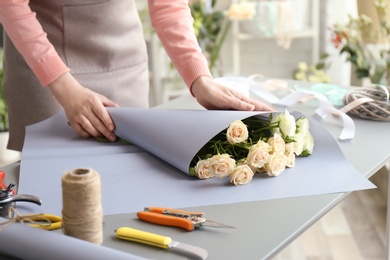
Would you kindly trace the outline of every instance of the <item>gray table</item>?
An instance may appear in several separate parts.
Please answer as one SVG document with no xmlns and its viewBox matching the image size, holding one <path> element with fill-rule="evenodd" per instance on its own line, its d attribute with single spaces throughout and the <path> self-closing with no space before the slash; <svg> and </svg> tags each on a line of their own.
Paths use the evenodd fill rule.
<svg viewBox="0 0 390 260">
<path fill-rule="evenodd" d="M 209 219 L 217 220 L 236 227 L 235 229 L 221 229 L 205 228 L 192 232 L 188 232 L 180 229 L 149 224 L 137 219 L 135 213 L 116 215 L 106 215 L 104 229 L 104 245 L 110 247 L 148 258 L 161 259 L 182 259 L 187 257 L 181 254 L 170 252 L 166 250 L 119 240 L 114 235 L 114 230 L 119 227 L 126 226 L 170 236 L 174 239 L 182 242 L 199 246 L 208 250 L 210 259 L 267 259 L 275 255 L 334 207 L 349 194 L 343 193 L 303 197 L 220 205 L 216 205 L 192 208 L 189 210 L 204 211 Z M 390 151 L 390 140 L 387 136 L 389 128 L 389 123 L 354 119 L 356 126 L 355 139 L 347 141 L 338 141 L 339 146 L 351 164 L 359 171 L 368 178 L 376 172 L 389 161 Z M 196 109 L 201 108 L 189 94 L 160 106 L 160 108 L 179 108 Z M 337 139 L 341 129 L 341 122 L 338 118 L 330 116 L 321 120 L 327 130 Z M 288 109 L 298 111 L 309 116 L 313 116 L 318 104 L 315 101 L 296 105 Z M 8 173 L 6 182 L 17 181 L 19 169 L 19 163 L 14 163 L 2 169 Z"/>
</svg>

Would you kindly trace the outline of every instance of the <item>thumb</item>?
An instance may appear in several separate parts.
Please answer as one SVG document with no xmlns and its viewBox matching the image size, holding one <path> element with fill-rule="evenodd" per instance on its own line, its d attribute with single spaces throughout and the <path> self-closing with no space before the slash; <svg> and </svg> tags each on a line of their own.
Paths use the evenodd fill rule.
<svg viewBox="0 0 390 260">
<path fill-rule="evenodd" d="M 108 107 L 119 107 L 119 105 L 113 101 L 104 96 L 100 96 L 100 98 L 102 102 L 103 106 Z"/>
</svg>

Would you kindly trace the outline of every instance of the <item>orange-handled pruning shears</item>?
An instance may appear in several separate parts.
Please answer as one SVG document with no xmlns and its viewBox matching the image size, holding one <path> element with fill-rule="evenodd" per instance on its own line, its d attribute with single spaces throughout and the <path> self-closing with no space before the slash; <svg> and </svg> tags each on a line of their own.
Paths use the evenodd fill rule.
<svg viewBox="0 0 390 260">
<path fill-rule="evenodd" d="M 216 227 L 223 228 L 234 228 L 232 227 L 218 222 L 207 220 L 203 212 L 189 212 L 181 210 L 171 208 L 155 207 L 146 207 L 144 210 L 137 213 L 137 217 L 145 221 L 161 225 L 172 226 L 179 227 L 191 231 L 202 226 Z"/>
<path fill-rule="evenodd" d="M 3 189 L 7 189 L 8 185 L 7 185 L 3 182 L 5 178 L 6 175 L 5 175 L 4 171 L 1 171 L 0 169 L 0 190 Z M 15 190 L 14 190 L 10 188 L 9 191 L 12 192 L 13 196 L 14 195 L 16 194 Z"/>
</svg>

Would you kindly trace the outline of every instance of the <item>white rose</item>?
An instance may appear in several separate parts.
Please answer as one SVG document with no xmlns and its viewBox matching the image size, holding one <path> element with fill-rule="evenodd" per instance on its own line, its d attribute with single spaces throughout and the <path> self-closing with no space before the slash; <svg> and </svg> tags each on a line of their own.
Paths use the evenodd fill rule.
<svg viewBox="0 0 390 260">
<path fill-rule="evenodd" d="M 242 121 L 238 120 L 232 122 L 229 126 L 226 133 L 227 139 L 230 144 L 234 144 L 242 142 L 247 140 L 248 138 L 248 131 L 247 127 Z"/>
<path fill-rule="evenodd" d="M 297 119 L 296 124 L 296 132 L 297 134 L 301 134 L 305 137 L 309 130 L 309 123 L 308 118 L 302 117 L 301 117 Z"/>
<path fill-rule="evenodd" d="M 207 160 L 200 160 L 196 165 L 194 169 L 195 169 L 195 173 L 196 173 L 198 178 L 201 179 L 206 179 L 214 177 L 210 174 L 209 165 L 209 160 L 205 159 Z"/>
<path fill-rule="evenodd" d="M 306 136 L 305 141 L 303 147 L 303 151 L 301 155 L 304 156 L 308 156 L 312 154 L 313 153 L 314 145 L 314 139 L 311 133 L 309 131 Z"/>
<path fill-rule="evenodd" d="M 235 160 L 231 158 L 228 154 L 223 154 L 221 155 L 216 155 L 210 158 L 209 161 L 209 165 L 210 175 L 216 177 L 222 178 L 232 173 L 235 167 Z"/>
<path fill-rule="evenodd" d="M 293 152 L 287 151 L 285 152 L 286 160 L 286 167 L 291 168 L 293 168 L 295 165 L 295 153 Z"/>
<path fill-rule="evenodd" d="M 293 115 L 290 115 L 288 111 L 286 109 L 285 113 L 282 113 L 272 118 L 271 123 L 277 123 L 278 127 L 272 128 L 271 131 L 274 135 L 274 133 L 278 133 L 285 137 L 289 136 L 290 137 L 294 136 L 296 129 L 295 119 Z"/>
<path fill-rule="evenodd" d="M 279 127 L 273 127 L 275 128 L 271 128 L 271 130 L 270 130 L 272 134 L 277 134 L 282 135 L 282 134 Z"/>
<path fill-rule="evenodd" d="M 285 169 L 287 164 L 287 160 L 285 155 L 284 154 L 274 153 L 276 154 L 272 154 L 272 156 L 270 160 L 266 165 L 265 163 L 265 168 L 269 171 L 266 173 L 270 176 L 279 176 Z"/>
<path fill-rule="evenodd" d="M 251 181 L 254 174 L 254 173 L 250 167 L 250 166 L 243 164 L 238 166 L 234 169 L 234 170 L 230 175 L 230 182 L 235 185 L 243 185 L 248 183 Z"/>
<path fill-rule="evenodd" d="M 279 125 L 279 119 L 281 115 L 282 114 L 279 114 L 275 116 L 272 116 L 272 118 L 270 122 L 271 125 L 276 125 L 276 127 L 271 128 L 271 133 L 274 134 L 276 133 L 281 135 L 282 133 L 280 132 Z"/>
<path fill-rule="evenodd" d="M 304 145 L 306 141 L 305 140 L 305 136 L 299 133 L 295 135 L 293 139 L 294 139 L 294 142 L 292 142 L 294 146 L 294 150 L 295 154 L 299 156 L 302 153 Z"/>
<path fill-rule="evenodd" d="M 280 119 L 279 122 L 279 127 L 281 132 L 284 137 L 289 136 L 294 136 L 296 129 L 295 119 L 293 115 L 290 115 L 288 111 L 286 110 L 284 114 L 282 114 Z"/>
<path fill-rule="evenodd" d="M 273 149 L 273 152 L 276 153 L 284 153 L 285 151 L 285 145 L 286 145 L 284 140 L 280 135 L 280 134 L 275 133 L 274 136 L 269 138 L 267 142 Z"/>
<path fill-rule="evenodd" d="M 251 147 L 247 156 L 247 164 L 256 168 L 260 168 L 264 166 L 270 159 L 271 157 L 270 153 L 272 152 L 272 148 L 269 144 L 264 142 L 260 140 L 259 142 Z"/>
</svg>

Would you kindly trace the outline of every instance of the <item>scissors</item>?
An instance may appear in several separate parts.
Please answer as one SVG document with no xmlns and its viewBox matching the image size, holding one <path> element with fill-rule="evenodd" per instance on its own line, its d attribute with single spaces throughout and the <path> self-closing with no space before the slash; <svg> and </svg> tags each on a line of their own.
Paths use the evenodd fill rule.
<svg viewBox="0 0 390 260">
<path fill-rule="evenodd" d="M 12 188 L 16 185 L 11 183 L 8 186 L 3 182 L 5 178 L 5 173 L 2 171 L 0 171 L 0 216 L 3 217 L 7 218 L 11 217 L 10 213 L 10 209 L 15 203 L 20 201 L 29 202 L 36 203 L 34 204 L 40 205 L 42 204 L 41 200 L 37 197 L 32 195 L 24 194 L 16 194 L 16 191 Z"/>
<path fill-rule="evenodd" d="M 4 180 L 6 176 L 4 171 L 0 171 L 0 189 L 5 189 L 9 186 L 5 184 L 4 181 Z M 14 195 L 16 194 L 15 190 L 11 189 L 8 191 L 12 192 L 13 196 Z"/>
<path fill-rule="evenodd" d="M 137 213 L 137 217 L 145 221 L 161 225 L 171 226 L 178 227 L 185 229 L 192 232 L 195 228 L 199 228 L 203 226 L 215 227 L 220 228 L 234 228 L 234 227 L 217 222 L 206 219 L 204 212 L 189 212 L 177 209 L 172 208 L 154 207 L 145 207 L 144 210 Z"/>
<path fill-rule="evenodd" d="M 62 218 L 58 216 L 50 214 L 36 214 L 32 215 L 27 215 L 23 217 L 27 220 L 28 219 L 31 224 L 27 224 L 30 226 L 42 229 L 49 230 L 53 230 L 57 229 L 62 228 Z"/>
</svg>

